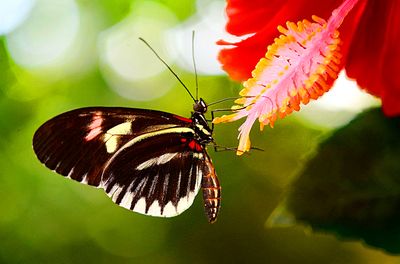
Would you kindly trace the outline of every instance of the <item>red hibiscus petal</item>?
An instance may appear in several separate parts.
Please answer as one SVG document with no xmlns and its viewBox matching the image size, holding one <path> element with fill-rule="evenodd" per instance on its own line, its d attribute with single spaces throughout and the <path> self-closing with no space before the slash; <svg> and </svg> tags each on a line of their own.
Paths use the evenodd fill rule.
<svg viewBox="0 0 400 264">
<path fill-rule="evenodd" d="M 272 43 L 275 36 L 275 32 L 271 34 L 267 32 L 265 33 L 257 34 L 237 44 L 233 44 L 237 47 L 233 48 L 221 50 L 218 56 L 218 58 L 222 65 L 222 67 L 229 75 L 232 79 L 240 81 L 247 80 L 250 76 L 252 71 L 259 60 L 264 56 L 266 52 L 266 46 L 258 44 L 261 43 Z"/>
<path fill-rule="evenodd" d="M 263 0 L 250 1 L 244 0 L 228 0 L 227 11 L 228 19 L 227 32 L 237 35 L 255 33 L 254 35 L 240 42 L 232 44 L 235 47 L 223 49 L 220 53 L 218 57 L 225 71 L 227 71 L 231 78 L 235 80 L 241 81 L 245 80 L 251 76 L 251 72 L 257 63 L 265 54 L 267 50 L 267 46 L 272 43 L 274 39 L 280 34 L 276 29 L 278 25 L 283 25 L 288 21 L 292 21 L 296 22 L 305 19 L 310 19 L 314 14 L 326 19 L 330 17 L 332 11 L 343 2 L 340 0 L 327 0 L 323 1 L 319 0 L 285 0 Z"/>
<path fill-rule="evenodd" d="M 276 11 L 280 9 L 284 4 L 285 6 L 285 1 L 279 0 L 254 0 L 250 1 L 236 0 L 227 1 L 226 13 L 228 17 L 228 21 L 226 27 L 227 32 L 236 36 L 240 36 L 260 31 L 265 25 L 265 23 L 260 23 L 260 21 L 267 21 L 266 17 L 267 18 L 273 17 Z"/>
<path fill-rule="evenodd" d="M 358 84 L 367 91 L 372 94 L 382 98 L 383 107 L 384 113 L 391 116 L 400 114 L 400 76 L 399 72 L 400 66 L 400 51 L 398 47 L 400 40 L 400 2 L 396 1 L 387 1 L 369 0 L 367 4 L 351 46 L 347 60 L 346 67 L 347 73 L 350 78 L 356 79 Z"/>
<path fill-rule="evenodd" d="M 393 116 L 400 115 L 400 73 L 399 75 L 400 67 L 400 51 L 399 47 L 400 39 L 400 13 L 399 2 L 396 2 L 398 6 L 397 7 L 397 13 L 391 15 L 392 20 L 390 26 L 387 28 L 390 28 L 390 39 L 386 41 L 386 53 L 383 59 L 383 64 L 382 83 L 383 93 L 382 95 L 383 109 L 386 115 Z M 395 9 L 391 10 L 394 11 Z"/>
</svg>

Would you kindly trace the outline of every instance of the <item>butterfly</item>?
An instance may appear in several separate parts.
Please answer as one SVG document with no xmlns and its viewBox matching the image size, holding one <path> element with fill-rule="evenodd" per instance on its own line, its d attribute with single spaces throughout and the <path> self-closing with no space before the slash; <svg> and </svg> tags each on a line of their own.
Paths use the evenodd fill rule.
<svg viewBox="0 0 400 264">
<path fill-rule="evenodd" d="M 203 99 L 197 99 L 197 73 L 196 77 L 196 99 L 173 71 L 145 40 L 141 39 L 176 77 L 194 100 L 193 110 L 190 119 L 165 112 L 153 110 L 117 107 L 92 107 L 76 109 L 59 115 L 49 120 L 39 127 L 33 136 L 33 149 L 39 160 L 50 169 L 66 177 L 82 183 L 103 189 L 113 202 L 125 208 L 142 214 L 163 217 L 172 217 L 180 214 L 191 206 L 200 188 L 202 188 L 205 212 L 210 224 L 216 221 L 220 209 L 221 187 L 214 166 L 205 148 L 210 143 L 214 144 L 213 131 L 206 119 L 207 105 Z"/>
<path fill-rule="evenodd" d="M 212 131 L 204 115 L 208 107 L 202 98 L 195 102 L 191 118 L 186 118 L 166 112 L 152 110 L 116 107 L 92 107 L 76 109 L 57 116 L 44 123 L 35 133 L 33 139 L 33 148 L 39 160 L 52 170 L 68 178 L 103 189 L 116 204 L 142 214 L 164 217 L 172 217 L 178 215 L 190 207 L 198 191 L 202 187 L 205 211 L 210 223 L 215 222 L 220 208 L 221 188 L 212 162 L 206 150 L 206 145 L 213 142 Z"/>
</svg>

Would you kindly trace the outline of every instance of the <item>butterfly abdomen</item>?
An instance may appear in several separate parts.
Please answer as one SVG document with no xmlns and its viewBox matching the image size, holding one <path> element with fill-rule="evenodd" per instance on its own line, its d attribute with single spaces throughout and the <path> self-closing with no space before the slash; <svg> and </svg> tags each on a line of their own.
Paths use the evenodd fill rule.
<svg viewBox="0 0 400 264">
<path fill-rule="evenodd" d="M 219 211 L 221 203 L 221 187 L 213 166 L 208 168 L 212 168 L 207 174 L 203 174 L 202 181 L 202 186 L 204 205 L 205 212 L 207 216 L 210 223 L 214 223 L 216 221 Z"/>
</svg>

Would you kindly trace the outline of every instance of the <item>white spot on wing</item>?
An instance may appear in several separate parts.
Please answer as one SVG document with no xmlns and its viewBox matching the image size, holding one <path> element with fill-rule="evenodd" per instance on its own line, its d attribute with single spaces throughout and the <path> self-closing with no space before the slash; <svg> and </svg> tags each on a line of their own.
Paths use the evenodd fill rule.
<svg viewBox="0 0 400 264">
<path fill-rule="evenodd" d="M 187 196 L 181 198 L 178 202 L 176 209 L 177 215 L 180 214 L 187 209 L 193 204 L 195 197 L 197 194 L 200 188 L 202 176 L 202 174 L 201 170 L 197 170 L 196 173 L 196 175 L 193 175 L 196 177 L 195 188 L 193 191 L 189 192 Z M 193 173 L 193 169 L 189 172 L 192 173 Z M 198 166 L 195 167 L 198 169 Z M 189 191 L 189 186 L 188 185 L 188 189 Z M 190 183 L 191 182 L 187 183 L 190 184 Z"/>
<path fill-rule="evenodd" d="M 167 153 L 158 157 L 150 159 L 142 163 L 136 167 L 136 170 L 142 170 L 151 166 L 156 165 L 164 164 L 168 162 L 175 157 L 175 156 L 180 153 Z"/>
<path fill-rule="evenodd" d="M 104 138 L 106 149 L 108 153 L 113 153 L 117 150 L 118 146 L 118 142 L 119 136 L 115 136 L 107 134 Z"/>
<path fill-rule="evenodd" d="M 159 203 L 158 200 L 155 200 L 151 205 L 148 210 L 147 214 L 153 216 L 163 216 L 165 215 L 161 215 L 161 208 Z"/>
<path fill-rule="evenodd" d="M 134 211 L 142 214 L 146 214 L 145 212 L 146 206 L 146 202 L 144 197 L 142 197 L 136 204 L 133 210 Z"/>
<path fill-rule="evenodd" d="M 117 201 L 119 195 L 123 189 L 122 187 L 116 184 L 112 187 L 112 188 L 108 194 L 111 199 L 115 202 L 116 202 L 116 199 Z"/>
<path fill-rule="evenodd" d="M 72 168 L 66 177 L 66 178 L 71 179 L 73 179 L 71 177 L 74 171 L 74 167 L 72 167 Z"/>
<path fill-rule="evenodd" d="M 103 138 L 103 140 L 105 143 L 106 149 L 108 153 L 114 153 L 118 149 L 119 141 L 120 136 L 124 135 L 131 134 L 132 126 L 132 122 L 130 121 L 126 121 L 128 122 L 125 122 L 115 126 L 107 131 Z"/>
<path fill-rule="evenodd" d="M 157 162 L 157 164 L 164 164 L 168 162 L 178 154 L 180 153 L 167 153 L 165 154 L 164 154 L 158 157 Z"/>
<path fill-rule="evenodd" d="M 131 207 L 133 199 L 133 193 L 131 192 L 133 185 L 134 184 L 136 180 L 133 180 L 126 190 L 124 197 L 122 197 L 122 199 L 119 205 L 128 209 L 131 210 Z M 143 180 L 141 183 L 142 184 Z"/>
<path fill-rule="evenodd" d="M 157 175 L 159 174 L 155 175 L 151 182 L 150 189 L 151 190 L 149 190 L 147 195 L 150 197 L 154 195 L 154 192 L 157 185 L 157 183 L 159 179 L 159 175 Z"/>
<path fill-rule="evenodd" d="M 86 184 L 88 184 L 88 174 L 86 173 L 82 178 L 81 183 Z"/>
<path fill-rule="evenodd" d="M 177 214 L 180 214 L 192 205 L 194 201 L 195 195 L 196 197 L 197 192 L 189 192 L 187 196 L 186 197 L 182 197 L 178 202 L 176 209 Z"/>
<path fill-rule="evenodd" d="M 172 217 L 178 215 L 178 214 L 177 210 L 175 206 L 173 206 L 172 202 L 168 202 L 164 207 L 163 214 L 164 217 Z"/>
<path fill-rule="evenodd" d="M 148 179 L 148 177 L 144 177 L 144 178 L 140 180 L 139 184 L 138 184 L 133 192 L 133 193 L 138 194 L 142 192 L 142 190 L 147 183 Z"/>
<path fill-rule="evenodd" d="M 202 157 L 204 157 L 202 153 L 200 153 L 194 152 L 193 154 L 193 158 L 202 159 L 204 158 Z"/>
<path fill-rule="evenodd" d="M 126 135 L 131 133 L 132 123 L 131 121 L 126 121 L 128 122 L 125 122 L 115 126 L 107 131 L 108 134 L 115 135 Z"/>
<path fill-rule="evenodd" d="M 180 198 L 179 197 L 180 188 L 181 180 L 181 172 L 182 174 L 181 170 L 178 175 L 177 185 L 176 192 L 176 199 Z"/>
<path fill-rule="evenodd" d="M 197 194 L 197 193 L 200 188 L 201 183 L 202 179 L 202 172 L 199 168 L 199 166 L 197 166 L 197 171 L 196 180 L 194 192 Z"/>
<path fill-rule="evenodd" d="M 156 164 L 157 164 L 157 159 L 159 158 L 154 158 L 150 159 L 140 164 L 136 167 L 136 170 L 142 170 L 146 168 L 150 167 Z"/>
<path fill-rule="evenodd" d="M 187 196 L 189 194 L 191 190 L 190 191 L 191 180 L 192 182 L 193 171 L 195 166 L 191 166 L 190 171 L 189 169 L 188 177 L 187 175 L 188 179 L 186 188 L 186 192 Z M 197 180 L 196 178 L 195 180 Z"/>
<path fill-rule="evenodd" d="M 132 202 L 133 198 L 133 194 L 130 192 L 126 192 L 119 205 L 128 209 L 132 208 L 131 207 Z"/>
</svg>

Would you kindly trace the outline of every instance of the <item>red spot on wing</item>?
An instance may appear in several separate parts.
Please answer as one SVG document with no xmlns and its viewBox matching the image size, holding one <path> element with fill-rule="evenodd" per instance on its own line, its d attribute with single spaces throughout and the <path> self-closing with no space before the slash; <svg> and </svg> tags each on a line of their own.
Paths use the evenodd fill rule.
<svg viewBox="0 0 400 264">
<path fill-rule="evenodd" d="M 191 119 L 176 115 L 174 115 L 174 117 L 180 120 L 185 122 L 192 123 L 192 120 Z"/>
<path fill-rule="evenodd" d="M 201 150 L 202 152 L 202 146 L 200 144 L 196 143 L 196 150 L 200 152 Z"/>
<path fill-rule="evenodd" d="M 203 147 L 197 142 L 195 140 L 191 140 L 193 141 L 190 141 L 188 145 L 190 149 L 194 150 L 198 152 L 202 151 Z"/>
<path fill-rule="evenodd" d="M 104 119 L 102 118 L 102 114 L 101 112 L 97 112 L 92 116 L 92 120 L 91 123 L 87 126 L 88 132 L 86 136 L 85 137 L 85 141 L 89 141 L 92 140 L 102 133 L 102 126 Z"/>
<path fill-rule="evenodd" d="M 188 144 L 190 145 L 188 145 L 190 149 L 194 150 L 195 148 L 195 144 L 197 143 L 193 140 Z"/>
</svg>

